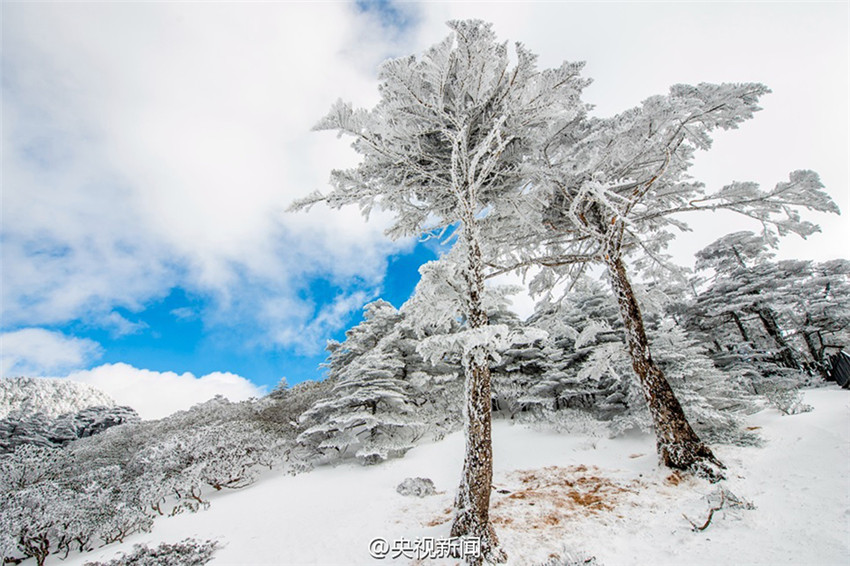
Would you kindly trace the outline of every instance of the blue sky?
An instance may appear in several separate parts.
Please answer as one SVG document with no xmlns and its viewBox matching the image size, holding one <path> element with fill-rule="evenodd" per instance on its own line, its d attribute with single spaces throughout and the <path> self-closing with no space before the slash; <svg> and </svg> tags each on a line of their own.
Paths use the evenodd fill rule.
<svg viewBox="0 0 850 566">
<path fill-rule="evenodd" d="M 332 168 L 351 167 L 358 161 L 347 140 L 309 130 L 338 97 L 368 108 L 377 101 L 377 67 L 386 58 L 419 52 L 446 36 L 445 20 L 475 17 L 491 21 L 500 37 L 522 41 L 540 56 L 540 66 L 555 66 L 566 60 L 587 60 L 585 74 L 594 80 L 584 96 L 600 116 L 622 111 L 678 82 L 763 81 L 774 90 L 763 102 L 764 111 L 738 131 L 718 134 L 713 151 L 698 158 L 693 173 L 712 187 L 743 179 L 772 185 L 797 168 L 815 169 L 843 211 L 848 209 L 848 4 L 836 3 L 381 3 L 4 3 L 2 22 L 3 94 L 0 352 L 2 374 L 65 377 L 93 383 L 132 406 L 154 407 L 169 397 L 178 408 L 220 392 L 237 399 L 262 393 L 284 376 L 291 383 L 319 377 L 324 345 L 359 321 L 363 304 L 380 296 L 399 307 L 415 286 L 419 264 L 437 257 L 432 243 L 391 242 L 382 234 L 390 219 L 379 210 L 366 222 L 356 209 L 286 212 L 290 202 L 326 185 Z M 780 256 L 825 259 L 842 255 L 850 231 L 846 218 L 815 217 L 825 231 L 806 242 L 788 240 Z M 694 232 L 676 241 L 670 250 L 681 263 L 692 263 L 692 253 L 724 233 L 749 227 L 730 217 L 714 216 L 692 222 Z M 526 314 L 533 301 L 518 296 L 517 309 Z"/>
<path fill-rule="evenodd" d="M 92 340 L 105 347 L 98 363 L 124 363 L 156 371 L 190 372 L 198 376 L 218 371 L 226 371 L 246 377 L 256 384 L 272 387 L 284 376 L 291 385 L 306 379 L 317 379 L 321 374 L 318 366 L 326 358 L 322 350 L 314 352 L 270 346 L 244 340 L 252 331 L 235 325 L 210 325 L 204 323 L 204 312 L 212 307 L 210 297 L 192 294 L 178 287 L 171 290 L 168 296 L 143 305 L 137 312 L 116 307 L 115 312 L 138 326 L 134 331 L 123 334 L 78 320 L 47 328 L 69 335 Z M 418 269 L 421 264 L 438 258 L 433 246 L 417 243 L 413 250 L 387 257 L 387 269 L 380 287 L 364 288 L 370 297 L 380 297 L 399 308 L 410 296 L 419 278 Z M 345 291 L 322 278 L 315 278 L 297 294 L 303 302 L 314 305 L 316 310 L 333 302 L 334 298 Z M 362 321 L 362 309 L 353 309 L 341 319 L 338 326 L 327 333 L 327 339 L 344 340 L 345 330 Z"/>
</svg>

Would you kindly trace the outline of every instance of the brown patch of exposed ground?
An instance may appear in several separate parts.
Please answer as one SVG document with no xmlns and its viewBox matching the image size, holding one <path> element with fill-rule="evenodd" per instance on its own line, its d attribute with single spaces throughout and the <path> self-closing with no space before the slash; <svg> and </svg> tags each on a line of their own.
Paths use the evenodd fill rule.
<svg viewBox="0 0 850 566">
<path fill-rule="evenodd" d="M 521 470 L 509 473 L 493 492 L 491 500 L 491 519 L 495 526 L 529 529 L 549 529 L 558 527 L 580 517 L 594 516 L 614 511 L 617 506 L 624 502 L 626 496 L 636 493 L 641 485 L 637 480 L 619 481 L 606 477 L 599 468 L 579 465 L 566 467 L 552 466 L 534 470 Z M 447 507 L 437 516 L 423 524 L 430 527 L 444 524 L 452 518 L 452 507 Z"/>
<path fill-rule="evenodd" d="M 553 541 L 566 541 L 590 527 L 595 532 L 616 532 L 622 528 L 629 528 L 629 519 L 636 507 L 653 507 L 655 501 L 664 500 L 683 490 L 687 490 L 696 481 L 689 476 L 672 473 L 644 478 L 627 476 L 622 472 L 590 466 L 579 465 L 575 466 L 553 466 L 531 470 L 521 470 L 497 475 L 491 498 L 490 517 L 502 544 L 510 554 L 514 548 L 525 549 L 537 548 L 551 550 Z M 430 520 L 421 524 L 432 527 L 445 524 L 451 520 L 453 512 L 451 506 L 440 510 L 432 508 Z M 510 559 L 518 565 L 539 564 L 545 559 L 545 553 L 528 560 L 515 552 Z M 648 497 L 647 490 L 654 494 Z"/>
<path fill-rule="evenodd" d="M 637 493 L 640 484 L 636 481 L 620 482 L 604 476 L 599 468 L 580 465 L 565 467 L 552 466 L 536 470 L 523 470 L 508 474 L 504 487 L 508 494 L 495 494 L 491 504 L 491 519 L 495 525 L 505 526 L 522 522 L 526 528 L 541 529 L 556 527 L 580 516 L 596 515 L 613 511 L 628 494 Z"/>
<path fill-rule="evenodd" d="M 532 470 L 517 470 L 504 476 L 492 492 L 490 517 L 496 528 L 544 531 L 562 528 L 577 520 L 592 518 L 605 521 L 622 518 L 616 507 L 628 504 L 632 496 L 645 486 L 638 480 L 619 480 L 607 477 L 604 471 L 594 466 L 577 465 L 565 467 L 553 466 Z M 452 518 L 452 508 L 448 507 L 423 525 L 431 527 L 446 523 Z M 676 473 L 667 478 L 668 485 L 677 485 L 680 479 Z"/>
</svg>

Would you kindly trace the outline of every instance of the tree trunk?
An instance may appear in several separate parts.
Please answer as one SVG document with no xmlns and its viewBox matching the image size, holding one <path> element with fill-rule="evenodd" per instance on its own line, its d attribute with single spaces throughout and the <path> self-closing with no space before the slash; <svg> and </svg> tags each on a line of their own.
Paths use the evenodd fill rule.
<svg viewBox="0 0 850 566">
<path fill-rule="evenodd" d="M 714 482 L 725 478 L 719 470 L 726 468 L 713 454 L 709 447 L 701 441 L 690 425 L 678 400 L 663 373 L 652 360 L 641 312 L 626 272 L 625 266 L 619 255 L 606 254 L 606 263 L 611 284 L 618 303 L 620 314 L 624 325 L 629 353 L 647 403 L 656 432 L 657 450 L 664 465 L 676 469 L 689 470 Z"/>
<path fill-rule="evenodd" d="M 800 331 L 813 360 L 813 367 L 820 373 L 824 380 L 829 380 L 829 374 L 827 362 L 823 358 L 823 350 L 815 343 L 813 335 L 805 329 L 812 324 L 810 316 L 807 312 L 803 327 Z"/>
<path fill-rule="evenodd" d="M 455 516 L 451 529 L 451 536 L 477 538 L 481 541 L 481 553 L 479 557 L 467 557 L 467 563 L 478 566 L 486 559 L 491 562 L 503 562 L 507 557 L 498 547 L 498 539 L 489 518 L 489 507 L 492 482 L 491 405 L 491 390 L 489 361 L 487 356 L 474 350 L 464 358 L 465 382 L 465 426 L 466 450 L 461 481 L 455 502 Z M 484 288 L 480 247 L 475 236 L 467 239 L 468 251 L 468 264 L 465 278 L 468 292 L 467 321 L 469 328 L 474 329 L 487 326 L 488 320 L 482 304 Z"/>
<path fill-rule="evenodd" d="M 741 320 L 739 316 L 736 312 L 730 312 L 731 316 L 737 327 L 741 335 L 743 340 L 748 343 L 751 342 L 748 333 Z"/>
<path fill-rule="evenodd" d="M 778 359 L 786 367 L 794 369 L 800 369 L 801 367 L 799 363 L 796 359 L 790 346 L 783 336 L 780 329 L 773 312 L 767 307 L 762 306 L 755 309 L 755 311 L 761 321 L 766 331 L 779 348 Z"/>
</svg>

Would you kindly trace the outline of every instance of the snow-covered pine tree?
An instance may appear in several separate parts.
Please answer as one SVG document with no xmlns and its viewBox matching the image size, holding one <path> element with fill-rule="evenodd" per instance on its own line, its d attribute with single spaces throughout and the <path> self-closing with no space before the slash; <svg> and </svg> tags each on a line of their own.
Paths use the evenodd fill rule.
<svg viewBox="0 0 850 566">
<path fill-rule="evenodd" d="M 713 269 L 715 273 L 712 287 L 700 295 L 699 301 L 708 308 L 707 314 L 733 320 L 744 342 L 752 342 L 756 337 L 746 330 L 747 326 L 743 317 L 752 318 L 761 328 L 761 332 L 771 344 L 771 356 L 776 363 L 789 370 L 801 370 L 801 364 L 795 350 L 787 340 L 780 326 L 780 319 L 789 307 L 786 294 L 790 276 L 805 267 L 804 262 L 782 263 L 778 264 L 767 261 L 774 255 L 768 248 L 776 245 L 776 239 L 744 231 L 730 234 L 722 237 L 697 253 L 697 269 Z"/>
<path fill-rule="evenodd" d="M 804 342 L 815 369 L 826 379 L 831 378 L 830 369 L 829 354 L 850 347 L 850 261 L 842 259 L 812 264 L 807 277 L 799 284 L 798 292 L 794 294 L 794 317 L 798 335 Z"/>
<path fill-rule="evenodd" d="M 444 260 L 427 262 L 419 268 L 420 278 L 412 295 L 400 308 L 402 338 L 398 344 L 404 358 L 406 377 L 419 394 L 418 409 L 422 421 L 430 427 L 430 434 L 438 438 L 463 426 L 464 396 L 462 349 L 448 350 L 439 356 L 428 356 L 428 349 L 431 342 L 458 333 L 462 330 L 463 292 L 458 280 L 457 263 L 451 259 L 452 250 Z M 489 295 L 485 295 L 485 309 L 489 306 L 487 302 Z"/>
<path fill-rule="evenodd" d="M 525 401 L 535 406 L 544 419 L 559 418 L 556 412 L 566 409 L 586 410 L 598 418 L 609 419 L 612 413 L 620 412 L 625 408 L 622 383 L 617 372 L 606 371 L 605 362 L 620 351 L 621 332 L 616 329 L 619 323 L 616 306 L 609 292 L 600 284 L 586 277 L 580 277 L 571 291 L 558 301 L 544 300 L 536 305 L 535 311 L 525 324 L 547 331 L 548 337 L 543 343 L 548 367 L 526 395 Z"/>
<path fill-rule="evenodd" d="M 334 340 L 329 340 L 326 348 L 329 353 L 327 360 L 323 365 L 327 370 L 327 379 L 332 383 L 358 358 L 374 349 L 382 339 L 392 332 L 399 323 L 402 317 L 396 308 L 386 301 L 379 299 L 368 304 L 363 307 L 363 322 L 346 331 L 346 340 L 341 343 Z"/>
<path fill-rule="evenodd" d="M 526 397 L 532 386 L 538 382 L 552 364 L 548 356 L 553 353 L 546 349 L 548 335 L 536 337 L 533 331 L 538 329 L 522 323 L 517 315 L 505 308 L 490 314 L 490 323 L 505 325 L 509 330 L 509 335 L 523 339 L 519 340 L 512 339 L 508 347 L 498 351 L 499 361 L 492 367 L 492 386 L 493 408 L 496 413 L 512 419 L 529 408 Z"/>
<path fill-rule="evenodd" d="M 299 436 L 299 442 L 313 446 L 322 453 L 332 450 L 344 457 L 349 450 L 364 463 L 373 464 L 404 453 L 423 432 L 424 424 L 418 419 L 415 409 L 415 392 L 405 377 L 405 361 L 399 345 L 402 335 L 399 326 L 401 316 L 395 308 L 384 300 L 378 300 L 364 307 L 364 321 L 346 333 L 345 343 L 329 343 L 328 380 L 333 384 L 329 396 L 320 400 L 300 416 L 300 423 L 305 429 Z"/>
<path fill-rule="evenodd" d="M 768 89 L 759 83 L 675 85 L 667 96 L 653 96 L 638 107 L 609 118 L 560 119 L 556 136 L 540 143 L 539 160 L 527 162 L 533 182 L 518 216 L 507 206 L 493 213 L 505 219 L 519 216 L 512 229 L 503 231 L 503 259 L 496 272 L 541 266 L 574 276 L 574 266 L 593 261 L 605 265 L 626 332 L 629 352 L 654 423 L 661 462 L 673 468 L 690 469 L 713 480 L 721 478 L 723 465 L 693 431 L 662 371 L 653 361 L 639 302 L 632 287 L 625 259 L 638 252 L 642 259 L 638 268 L 671 267 L 662 253 L 675 231 L 687 227 L 676 214 L 689 211 L 727 209 L 755 218 L 781 235 L 792 231 L 806 237 L 818 228 L 800 219 L 799 209 L 839 212 L 813 171 L 796 171 L 772 190 L 762 191 L 754 183 L 734 183 L 706 197 L 701 184 L 691 181 L 687 175 L 696 150 L 710 148 L 712 130 L 735 128 L 758 110 L 757 101 Z M 554 277 L 546 269 L 532 287 L 549 287 Z"/>
<path fill-rule="evenodd" d="M 506 44 L 498 42 L 490 26 L 478 20 L 449 22 L 453 34 L 418 57 L 412 56 L 384 62 L 379 72 L 381 100 L 373 110 L 356 110 L 340 101 L 316 127 L 354 136 L 354 149 L 363 156 L 363 162 L 354 169 L 332 173 L 333 190 L 327 195 L 315 194 L 296 205 L 302 208 L 322 201 L 333 207 L 356 203 L 367 215 L 375 205 L 395 214 L 395 222 L 387 233 L 394 238 L 419 235 L 436 229 L 453 227 L 460 251 L 466 332 L 475 343 L 464 355 L 466 390 L 466 428 L 467 446 L 463 474 L 455 503 L 456 513 L 452 528 L 453 536 L 475 536 L 481 540 L 482 556 L 472 562 L 504 559 L 488 516 L 492 478 L 491 411 L 487 318 L 482 302 L 485 263 L 489 254 L 481 232 L 489 221 L 487 212 L 495 201 L 520 192 L 525 181 L 519 171 L 537 139 L 559 119 L 579 115 L 585 109 L 576 102 L 586 82 L 578 77 L 581 65 L 565 64 L 554 70 L 538 71 L 534 56 L 519 44 L 516 48 L 516 63 L 512 65 Z"/>
<path fill-rule="evenodd" d="M 756 389 L 796 386 L 808 380 L 810 371 L 825 374 L 824 339 L 833 339 L 839 347 L 847 341 L 841 334 L 848 326 L 848 271 L 850 263 L 840 260 L 819 264 L 809 261 L 795 260 L 771 261 L 776 240 L 749 232 L 736 232 L 722 237 L 697 253 L 697 268 L 711 273 L 708 286 L 702 290 L 685 314 L 690 325 L 710 335 L 717 344 L 715 358 L 724 366 L 734 365 L 748 373 Z"/>
<path fill-rule="evenodd" d="M 275 400 L 282 399 L 286 396 L 290 389 L 290 386 L 286 378 L 282 378 L 278 383 L 268 395 L 267 397 Z"/>
<path fill-rule="evenodd" d="M 438 403 L 452 412 L 463 405 L 458 403 L 456 384 L 448 376 L 462 371 L 462 361 L 465 344 L 462 321 L 463 309 L 463 292 L 458 287 L 458 264 L 454 249 L 438 261 L 429 262 L 420 268 L 420 280 L 412 296 L 401 308 L 404 319 L 403 325 L 418 344 L 416 355 L 409 358 L 407 363 L 412 371 L 428 375 L 431 384 L 422 390 L 423 395 L 430 403 L 445 396 L 445 402 Z M 510 295 L 520 291 L 519 287 L 504 285 L 485 287 L 481 305 L 488 316 L 488 324 L 498 337 L 492 348 L 491 391 L 493 410 L 512 417 L 526 406 L 521 400 L 530 385 L 540 374 L 547 361 L 543 357 L 542 344 L 544 335 L 537 329 L 523 325 L 519 318 L 510 308 Z M 424 354 L 428 361 L 421 359 Z"/>
<path fill-rule="evenodd" d="M 459 406 L 455 376 L 462 370 L 462 358 L 471 345 L 463 326 L 463 293 L 458 287 L 458 263 L 453 256 L 457 252 L 453 250 L 437 261 L 428 262 L 420 268 L 421 278 L 412 296 L 400 309 L 404 318 L 402 325 L 409 337 L 415 340 L 416 353 L 406 358 L 406 365 L 425 401 L 423 416 L 431 419 L 445 412 L 454 413 Z M 487 315 L 490 340 L 492 409 L 512 418 L 527 407 L 522 399 L 531 385 L 548 365 L 543 348 L 546 332 L 524 324 L 510 308 L 510 295 L 520 291 L 519 287 L 507 285 L 486 286 L 482 298 L 482 306 Z"/>
<path fill-rule="evenodd" d="M 692 306 L 690 324 L 709 332 L 718 346 L 715 358 L 721 366 L 744 373 L 749 379 L 755 391 L 760 392 L 778 385 L 786 388 L 805 380 L 796 356 L 779 326 L 780 312 L 788 309 L 781 290 L 784 281 L 774 272 L 775 265 L 769 261 L 774 253 L 769 249 L 777 244 L 774 238 L 758 236 L 751 232 L 744 231 L 725 235 L 697 253 L 697 270 L 713 272 L 709 286 L 698 295 Z"/>
</svg>

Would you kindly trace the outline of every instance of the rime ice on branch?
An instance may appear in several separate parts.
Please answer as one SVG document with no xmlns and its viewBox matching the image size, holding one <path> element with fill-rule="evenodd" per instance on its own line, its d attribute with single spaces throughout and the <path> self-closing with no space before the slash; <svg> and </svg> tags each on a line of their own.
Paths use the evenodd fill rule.
<svg viewBox="0 0 850 566">
<path fill-rule="evenodd" d="M 678 213 L 729 209 L 759 221 L 767 232 L 796 233 L 804 237 L 819 229 L 800 217 L 800 209 L 839 212 L 813 171 L 796 171 L 772 190 L 762 191 L 755 183 L 734 183 L 706 196 L 703 186 L 686 176 L 697 150 L 710 148 L 713 129 L 733 129 L 754 115 L 759 97 L 770 91 L 763 84 L 724 84 L 674 85 L 667 96 L 652 96 L 640 106 L 610 118 L 562 117 L 555 136 L 539 140 L 537 159 L 523 164 L 529 186 L 518 201 L 502 203 L 493 213 L 512 226 L 502 230 L 500 261 L 492 263 L 493 274 L 536 266 L 545 268 L 532 282 L 532 291 L 547 291 L 560 276 L 575 277 L 591 261 L 605 265 L 625 327 L 628 349 L 654 421 L 661 460 L 670 467 L 693 470 L 714 480 L 721 478 L 722 465 L 692 430 L 679 403 L 658 365 L 653 362 L 640 307 L 632 287 L 626 260 L 629 255 L 638 255 L 637 267 L 650 272 L 672 268 L 663 253 L 675 230 L 687 230 Z"/>
<path fill-rule="evenodd" d="M 566 63 L 555 70 L 538 71 L 534 56 L 518 43 L 515 48 L 516 63 L 511 65 L 507 43 L 498 43 L 490 25 L 479 21 L 450 21 L 452 34 L 417 58 L 413 56 L 386 61 L 379 72 L 381 100 L 373 110 L 357 110 L 339 101 L 315 129 L 332 130 L 355 137 L 353 146 L 364 158 L 357 168 L 332 173 L 333 190 L 325 195 L 315 194 L 295 205 L 300 208 L 322 201 L 333 207 L 357 203 L 366 215 L 376 206 L 395 213 L 395 222 L 387 233 L 392 237 L 419 235 L 444 228 L 453 229 L 459 256 L 465 325 L 473 331 L 489 324 L 482 303 L 485 264 L 492 259 L 487 239 L 482 236 L 491 220 L 487 211 L 523 186 L 522 164 L 534 152 L 536 140 L 551 134 L 550 127 L 562 117 L 575 117 L 585 112 L 577 97 L 587 82 L 578 77 L 582 65 Z M 483 346 L 472 349 L 465 358 L 467 448 L 452 534 L 482 537 L 482 554 L 489 560 L 503 559 L 488 514 L 492 470 L 489 361 Z"/>
</svg>

